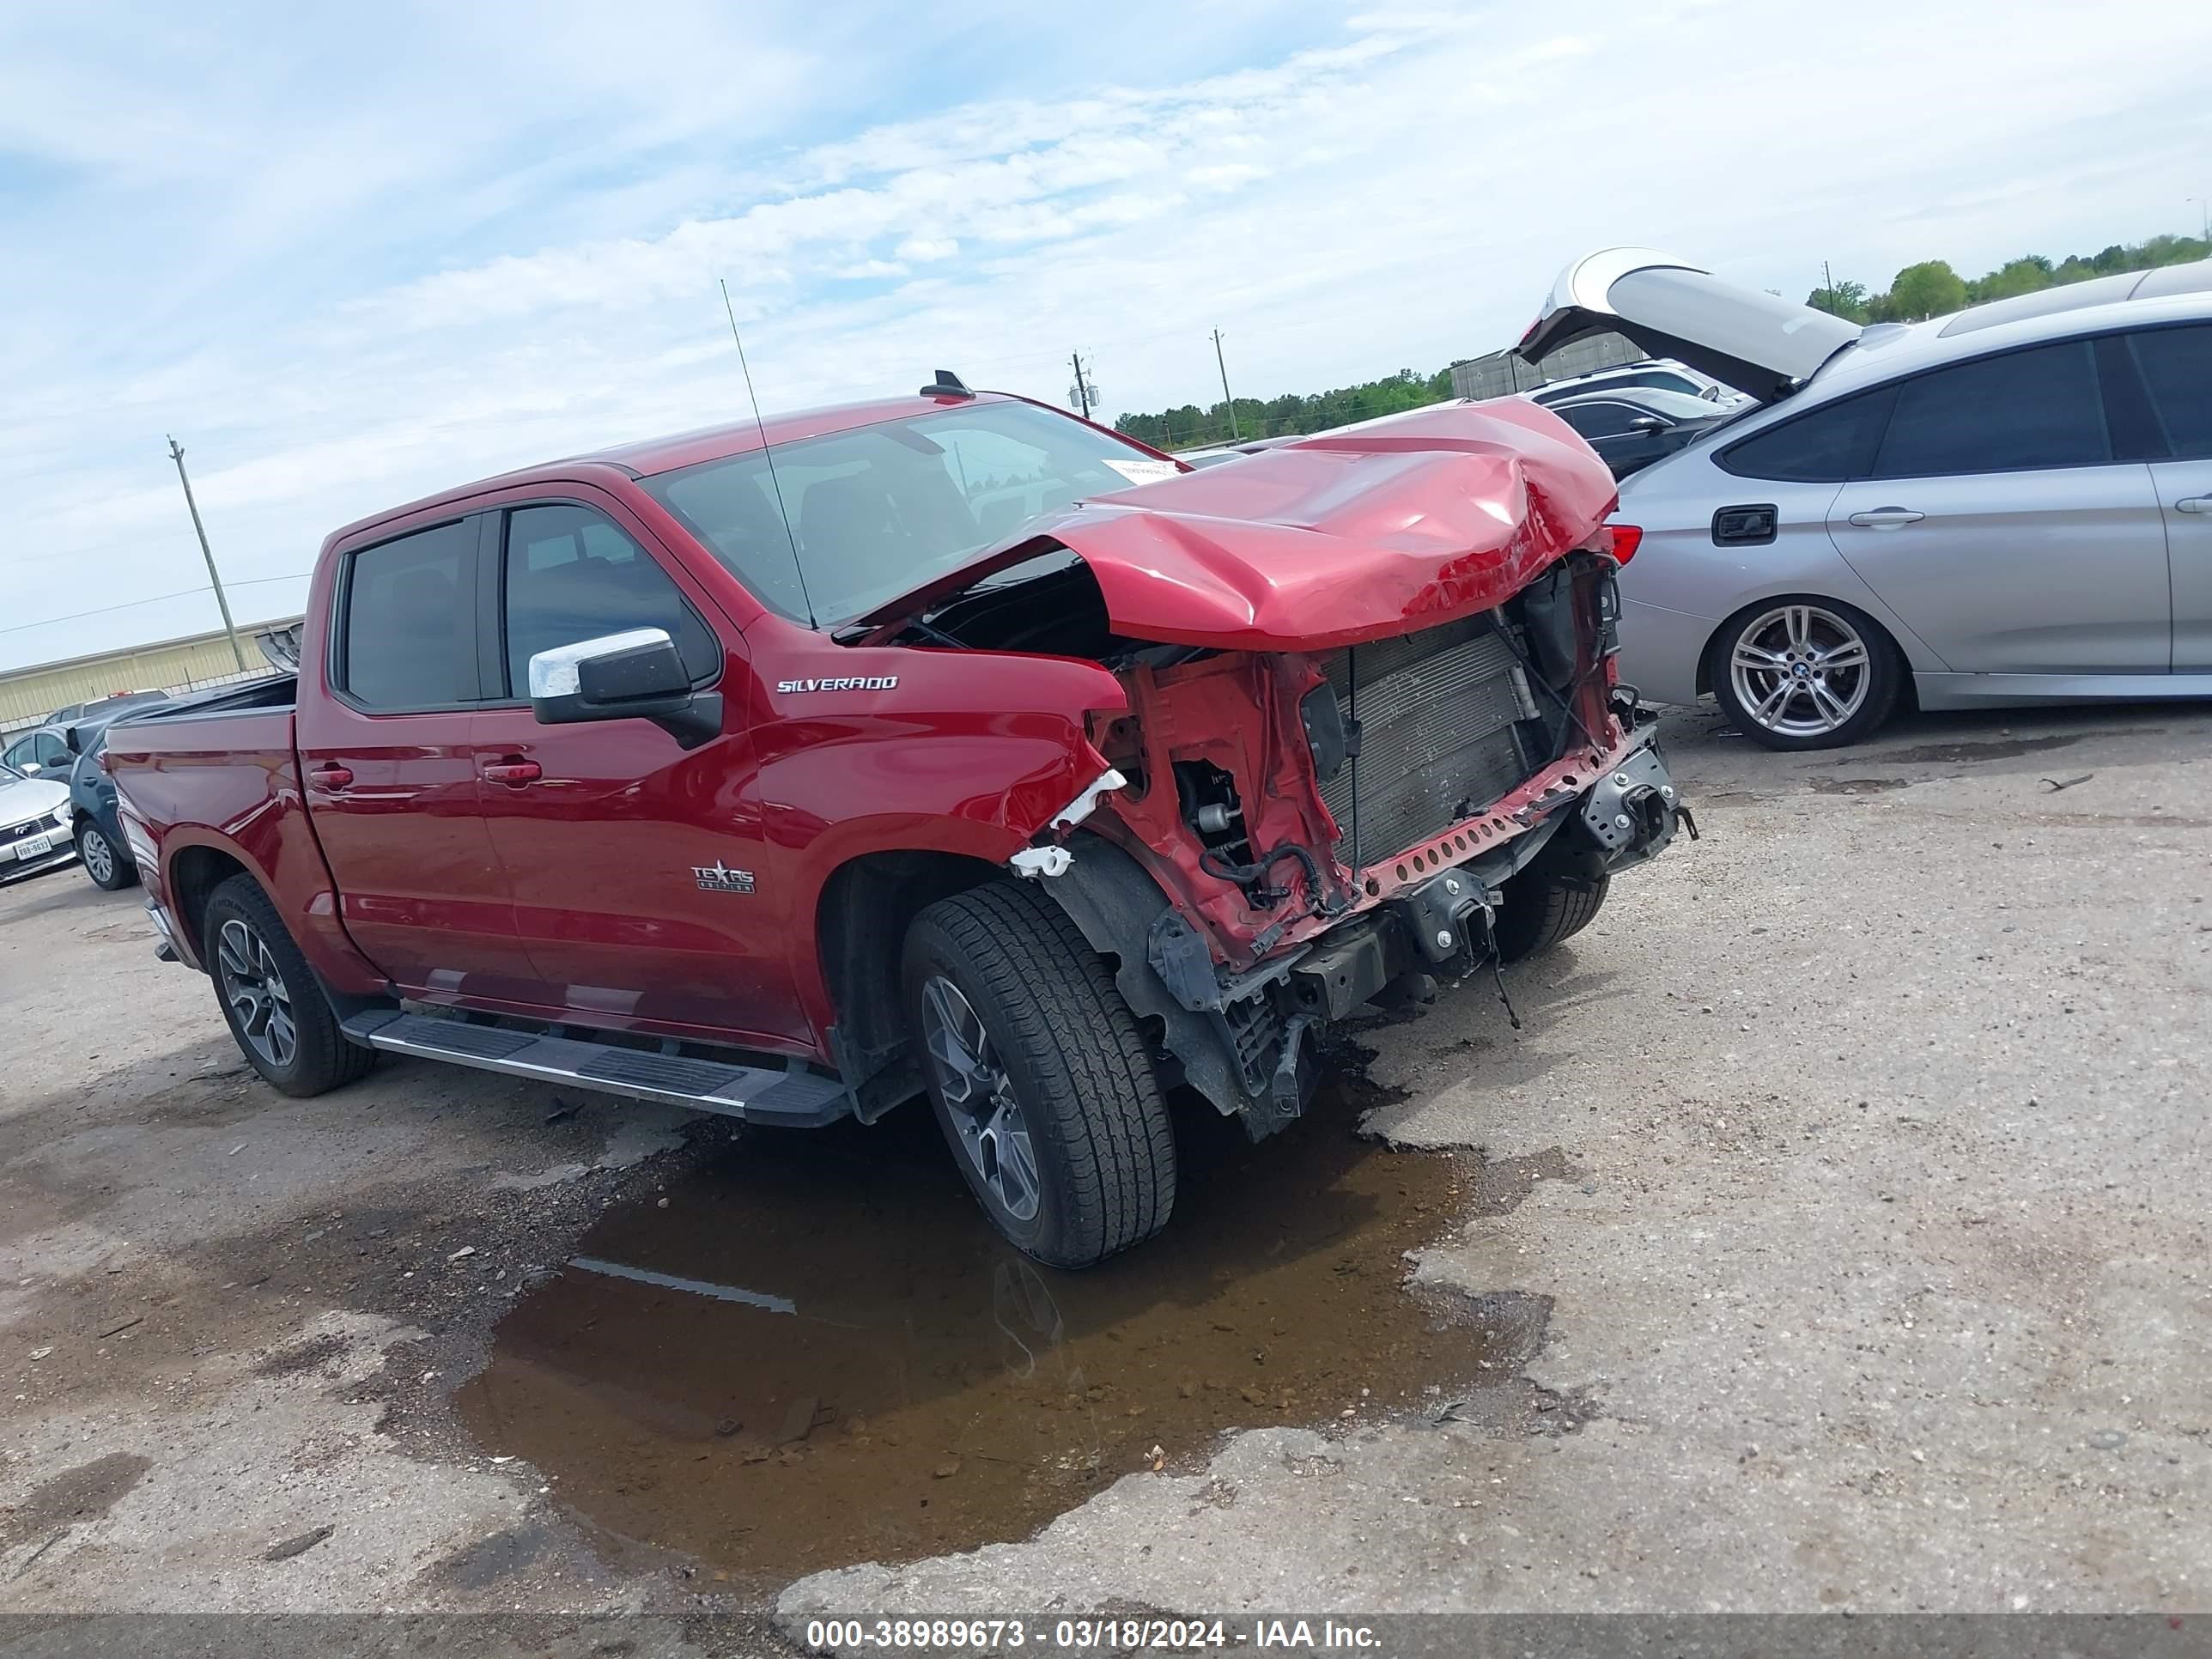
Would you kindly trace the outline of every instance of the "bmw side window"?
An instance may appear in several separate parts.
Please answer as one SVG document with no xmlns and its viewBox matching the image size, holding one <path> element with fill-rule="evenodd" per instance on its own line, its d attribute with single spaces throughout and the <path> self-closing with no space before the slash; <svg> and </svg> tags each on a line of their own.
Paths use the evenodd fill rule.
<svg viewBox="0 0 2212 1659">
<path fill-rule="evenodd" d="M 509 694 L 520 697 L 527 694 L 529 659 L 539 652 L 634 629 L 653 627 L 667 631 L 695 684 L 712 678 L 720 665 L 715 638 L 671 578 L 648 552 L 605 514 L 582 506 L 562 503 L 523 507 L 507 513 L 503 580 L 505 653 Z"/>
<path fill-rule="evenodd" d="M 2090 343 L 2076 340 L 1995 356 L 1904 380 L 1872 476 L 1881 478 L 1980 474 L 2107 464 L 2112 458 Z"/>
<path fill-rule="evenodd" d="M 2140 331 L 2126 337 L 2163 432 L 2166 455 L 2177 459 L 2212 459 L 2212 323 Z"/>
<path fill-rule="evenodd" d="M 1838 483 L 1866 476 L 1889 416 L 1893 390 L 1885 388 L 1835 402 L 1765 429 L 1720 452 L 1715 459 L 1722 469 L 1738 477 L 1784 482 Z"/>
<path fill-rule="evenodd" d="M 477 696 L 472 610 L 463 614 L 477 526 L 465 519 L 348 554 L 337 677 L 339 686 L 353 702 L 372 711 L 398 711 L 449 706 Z"/>
</svg>

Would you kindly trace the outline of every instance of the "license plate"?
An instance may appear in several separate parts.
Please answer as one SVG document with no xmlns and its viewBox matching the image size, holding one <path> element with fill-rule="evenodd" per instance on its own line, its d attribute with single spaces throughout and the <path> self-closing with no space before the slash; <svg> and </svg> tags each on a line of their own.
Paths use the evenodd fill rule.
<svg viewBox="0 0 2212 1659">
<path fill-rule="evenodd" d="M 16 860 L 21 861 L 43 856 L 51 852 L 53 844 L 51 836 L 40 835 L 16 843 L 14 850 Z"/>
</svg>

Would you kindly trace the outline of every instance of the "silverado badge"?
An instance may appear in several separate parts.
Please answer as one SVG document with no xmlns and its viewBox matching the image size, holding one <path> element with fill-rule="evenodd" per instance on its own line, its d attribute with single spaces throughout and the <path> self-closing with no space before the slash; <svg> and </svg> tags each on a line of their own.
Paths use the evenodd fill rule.
<svg viewBox="0 0 2212 1659">
<path fill-rule="evenodd" d="M 694 866 L 692 871 L 697 887 L 704 890 L 746 894 L 755 891 L 755 875 L 750 871 L 728 868 L 719 860 L 714 866 Z"/>
</svg>

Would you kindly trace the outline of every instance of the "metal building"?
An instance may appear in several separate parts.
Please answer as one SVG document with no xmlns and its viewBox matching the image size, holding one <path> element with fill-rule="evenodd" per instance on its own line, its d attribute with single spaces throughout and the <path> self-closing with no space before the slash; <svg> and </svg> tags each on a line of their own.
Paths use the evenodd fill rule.
<svg viewBox="0 0 2212 1659">
<path fill-rule="evenodd" d="M 173 692 L 264 675 L 270 671 L 255 641 L 262 635 L 278 634 L 297 623 L 297 617 L 239 626 L 238 632 L 250 665 L 245 673 L 239 672 L 228 638 L 222 629 L 138 647 L 104 652 L 56 662 L 0 672 L 0 732 L 35 726 L 56 708 L 125 691 L 159 689 Z"/>
<path fill-rule="evenodd" d="M 1505 350 L 1454 364 L 1451 372 L 1455 397 L 1488 399 L 1528 390 L 1549 381 L 1588 374 L 1601 368 L 1642 360 L 1647 354 L 1623 337 L 1605 332 L 1581 340 L 1552 355 L 1539 369 Z"/>
</svg>

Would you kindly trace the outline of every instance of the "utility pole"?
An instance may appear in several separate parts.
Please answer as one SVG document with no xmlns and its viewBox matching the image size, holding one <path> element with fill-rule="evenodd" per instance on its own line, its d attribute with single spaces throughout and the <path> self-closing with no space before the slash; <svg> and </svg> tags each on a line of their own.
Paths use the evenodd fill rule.
<svg viewBox="0 0 2212 1659">
<path fill-rule="evenodd" d="M 171 434 L 169 438 L 169 453 L 176 465 L 193 524 L 237 667 L 241 672 L 246 671 L 247 665 L 238 639 L 228 601 L 196 502 L 184 463 L 184 451 Z"/>
<path fill-rule="evenodd" d="M 1823 259 L 1824 280 L 1831 312 L 1834 313 L 1836 303 L 1835 290 L 1829 261 Z"/>
<path fill-rule="evenodd" d="M 1071 360 L 1073 369 L 1075 382 L 1073 388 L 1082 417 L 1089 420 L 1094 398 L 1092 391 L 1085 378 L 1084 367 L 1079 353 L 1072 355 Z"/>
<path fill-rule="evenodd" d="M 2203 239 L 2209 244 L 2212 244 L 2212 199 L 2192 198 L 2187 199 L 2200 208 Z"/>
<path fill-rule="evenodd" d="M 1226 404 L 1232 441 L 1237 441 L 1240 435 L 1233 399 L 1226 377 L 1221 332 L 1217 326 L 1212 331 L 1212 337 L 1217 351 L 1217 361 Z"/>
</svg>

